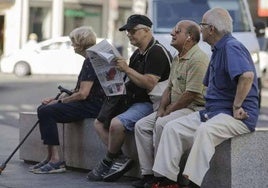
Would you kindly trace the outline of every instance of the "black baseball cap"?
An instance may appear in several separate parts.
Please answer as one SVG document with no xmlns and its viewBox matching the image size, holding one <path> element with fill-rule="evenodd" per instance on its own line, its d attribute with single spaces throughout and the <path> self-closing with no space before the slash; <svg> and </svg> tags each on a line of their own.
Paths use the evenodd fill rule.
<svg viewBox="0 0 268 188">
<path fill-rule="evenodd" d="M 122 31 L 134 28 L 136 25 L 140 24 L 150 27 L 152 26 L 152 24 L 151 20 L 147 17 L 143 15 L 137 14 L 133 14 L 135 15 L 131 15 L 127 20 L 127 23 L 123 26 L 120 28 L 119 27 L 119 31 Z"/>
</svg>

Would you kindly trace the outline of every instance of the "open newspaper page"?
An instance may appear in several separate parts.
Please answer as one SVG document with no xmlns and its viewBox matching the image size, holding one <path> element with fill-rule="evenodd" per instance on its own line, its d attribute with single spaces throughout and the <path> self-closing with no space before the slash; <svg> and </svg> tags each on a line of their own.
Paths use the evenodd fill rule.
<svg viewBox="0 0 268 188">
<path fill-rule="evenodd" d="M 117 49 L 113 46 L 106 40 L 104 40 L 91 47 L 86 50 L 88 57 L 89 57 L 94 69 L 107 97 L 108 96 L 110 96 L 126 94 L 124 80 L 125 73 L 122 72 L 116 69 L 114 59 L 121 56 Z"/>
</svg>

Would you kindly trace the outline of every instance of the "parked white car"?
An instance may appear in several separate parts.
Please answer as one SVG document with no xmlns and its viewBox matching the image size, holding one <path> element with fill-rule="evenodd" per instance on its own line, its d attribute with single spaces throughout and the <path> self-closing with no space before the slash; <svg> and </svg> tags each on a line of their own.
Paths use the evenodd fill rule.
<svg viewBox="0 0 268 188">
<path fill-rule="evenodd" d="M 1 72 L 6 73 L 13 73 L 18 76 L 24 76 L 32 74 L 59 74 L 74 75 L 79 74 L 82 65 L 85 58 L 75 53 L 70 40 L 68 36 L 63 36 L 65 37 L 60 37 L 43 41 L 38 43 L 33 47 L 25 47 L 10 54 L 6 56 L 3 56 L 0 60 L 0 68 Z"/>
</svg>

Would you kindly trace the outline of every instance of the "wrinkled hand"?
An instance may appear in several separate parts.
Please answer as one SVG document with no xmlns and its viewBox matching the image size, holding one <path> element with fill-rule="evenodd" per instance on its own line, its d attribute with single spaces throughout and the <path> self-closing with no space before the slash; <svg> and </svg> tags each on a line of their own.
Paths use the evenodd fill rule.
<svg viewBox="0 0 268 188">
<path fill-rule="evenodd" d="M 167 106 L 165 111 L 164 116 L 169 115 L 172 111 L 173 113 L 173 106 L 171 104 Z"/>
<path fill-rule="evenodd" d="M 156 115 L 156 119 L 159 117 L 163 117 L 165 112 L 165 110 L 161 108 L 159 108 Z"/>
<path fill-rule="evenodd" d="M 129 67 L 125 59 L 121 58 L 117 58 L 116 61 L 116 67 L 119 71 L 126 72 L 126 71 Z"/>
<path fill-rule="evenodd" d="M 247 112 L 245 111 L 244 110 L 241 106 L 239 109 L 234 109 L 233 112 L 233 117 L 236 119 L 240 120 L 247 119 L 249 116 Z"/>
<path fill-rule="evenodd" d="M 56 102 L 58 101 L 53 98 L 46 98 L 42 100 L 42 104 L 46 104 L 45 105 L 49 104 L 53 104 L 58 103 Z"/>
</svg>

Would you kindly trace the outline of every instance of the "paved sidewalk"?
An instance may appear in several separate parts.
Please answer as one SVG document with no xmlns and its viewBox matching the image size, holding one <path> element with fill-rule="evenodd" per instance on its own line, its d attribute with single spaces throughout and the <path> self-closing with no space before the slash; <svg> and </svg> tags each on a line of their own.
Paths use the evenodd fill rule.
<svg viewBox="0 0 268 188">
<path fill-rule="evenodd" d="M 86 178 L 87 172 L 72 169 L 68 169 L 67 172 L 60 174 L 53 174 L 37 175 L 27 171 L 30 165 L 19 159 L 18 151 L 9 162 L 4 170 L 0 176 L 0 188 L 48 188 L 46 187 L 55 188 L 94 188 L 103 188 L 107 187 L 116 188 L 131 188 L 131 182 L 132 178 L 125 177 L 121 178 L 118 182 L 111 183 L 101 182 L 89 182 Z M 2 164 L 8 157 L 19 143 L 19 132 L 18 128 L 16 128 L 0 124 L 0 163 Z"/>
</svg>

